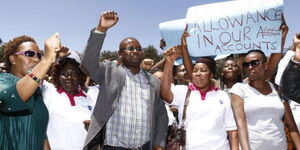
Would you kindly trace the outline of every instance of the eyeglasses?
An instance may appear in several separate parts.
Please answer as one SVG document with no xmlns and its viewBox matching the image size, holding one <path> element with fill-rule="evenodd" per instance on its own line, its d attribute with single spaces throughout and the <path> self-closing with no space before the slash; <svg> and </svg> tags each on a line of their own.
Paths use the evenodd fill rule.
<svg viewBox="0 0 300 150">
<path fill-rule="evenodd" d="M 244 62 L 242 63 L 243 67 L 247 68 L 251 65 L 253 67 L 257 66 L 262 63 L 260 60 L 253 60 L 249 62 Z"/>
<path fill-rule="evenodd" d="M 76 71 L 74 70 L 70 72 L 64 71 L 63 70 L 60 74 L 60 76 L 64 78 L 73 77 L 74 78 L 80 76 L 77 74 L 80 74 Z"/>
<path fill-rule="evenodd" d="M 120 50 L 127 50 L 132 51 L 136 50 L 137 51 L 141 51 L 141 48 L 137 47 L 139 48 L 137 48 L 133 46 L 129 46 L 125 48 L 120 48 Z"/>
<path fill-rule="evenodd" d="M 43 58 L 42 57 L 42 54 L 41 53 L 30 50 L 26 50 L 24 51 L 20 51 L 15 53 L 15 55 L 22 55 L 28 57 L 35 57 L 35 56 L 39 59 Z"/>
</svg>

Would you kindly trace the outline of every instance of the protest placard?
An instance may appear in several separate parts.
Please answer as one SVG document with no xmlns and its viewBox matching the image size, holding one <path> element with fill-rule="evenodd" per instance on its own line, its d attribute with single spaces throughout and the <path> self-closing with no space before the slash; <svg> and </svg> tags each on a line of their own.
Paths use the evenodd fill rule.
<svg viewBox="0 0 300 150">
<path fill-rule="evenodd" d="M 233 1 L 209 4 L 189 8 L 187 13 L 186 20 L 189 27 L 188 30 L 191 36 L 187 38 L 189 52 L 191 56 L 205 56 L 223 54 L 244 53 L 252 49 L 260 49 L 267 53 L 271 53 L 280 52 L 281 46 L 281 33 L 279 29 L 283 12 L 283 0 L 240 0 L 238 1 Z"/>
<path fill-rule="evenodd" d="M 164 22 L 159 24 L 159 27 L 161 34 L 162 37 L 166 43 L 166 49 L 171 47 L 173 46 L 180 45 L 181 43 L 181 37 L 185 28 L 186 24 L 186 23 L 185 19 L 177 19 L 179 20 L 175 20 Z"/>
</svg>

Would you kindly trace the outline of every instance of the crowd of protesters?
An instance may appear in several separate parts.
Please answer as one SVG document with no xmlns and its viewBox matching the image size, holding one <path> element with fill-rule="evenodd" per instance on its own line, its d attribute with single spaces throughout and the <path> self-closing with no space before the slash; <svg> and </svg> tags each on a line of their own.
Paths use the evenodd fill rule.
<svg viewBox="0 0 300 150">
<path fill-rule="evenodd" d="M 0 150 L 94 150 L 98 149 L 109 150 L 171 150 L 176 149 L 177 145 L 170 145 L 170 131 L 174 126 L 184 128 L 185 134 L 183 149 L 192 150 L 275 150 L 300 149 L 300 138 L 298 130 L 300 126 L 300 76 L 300 34 L 295 34 L 291 50 L 285 54 L 281 53 L 275 53 L 267 57 L 262 50 L 256 49 L 240 55 L 231 55 L 223 60 L 223 64 L 217 75 L 216 60 L 209 56 L 201 57 L 193 64 L 189 54 L 186 38 L 188 37 L 187 26 L 181 38 L 181 45 L 171 47 L 164 52 L 164 57 L 161 61 L 156 63 L 150 58 L 142 60 L 143 50 L 137 38 L 127 37 L 120 42 L 118 53 L 119 59 L 115 61 L 98 62 L 104 40 L 108 30 L 118 22 L 117 12 L 109 11 L 101 14 L 99 23 L 91 32 L 82 59 L 74 52 L 63 46 L 60 41 L 60 36 L 57 32 L 46 40 L 44 52 L 40 50 L 34 39 L 28 36 L 20 36 L 13 39 L 4 45 L 5 69 L 0 75 Z M 282 35 L 281 49 L 283 49 L 288 28 L 283 18 L 280 28 Z M 174 65 L 177 58 L 182 58 L 184 64 Z M 164 48 L 163 39 L 160 46 Z"/>
</svg>

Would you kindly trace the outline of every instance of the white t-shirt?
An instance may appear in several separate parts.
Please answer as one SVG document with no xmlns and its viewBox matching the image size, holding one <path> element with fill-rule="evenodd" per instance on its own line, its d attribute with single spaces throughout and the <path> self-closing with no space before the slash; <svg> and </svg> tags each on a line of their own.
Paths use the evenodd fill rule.
<svg viewBox="0 0 300 150">
<path fill-rule="evenodd" d="M 67 95 L 63 92 L 59 94 L 56 90 L 52 85 L 48 83 L 44 84 L 44 91 L 43 95 L 44 101 L 48 109 L 49 113 L 49 121 L 47 131 L 47 135 L 50 146 L 52 150 L 82 150 L 87 133 L 84 127 L 83 121 L 90 120 L 91 115 L 94 104 L 93 100 L 87 95 L 87 97 L 82 96 L 74 97 L 75 106 L 71 106 L 70 100 Z"/>
<path fill-rule="evenodd" d="M 93 100 L 95 104 L 96 104 L 98 96 L 99 90 L 100 90 L 100 86 L 99 85 L 95 85 L 93 86 L 89 86 L 88 88 L 87 95 L 89 95 Z"/>
<path fill-rule="evenodd" d="M 284 129 L 284 125 L 282 121 L 283 116 L 285 111 L 284 106 L 276 91 L 271 83 L 269 83 L 273 91 L 270 94 L 266 95 L 261 94 L 261 93 L 247 83 L 237 83 L 231 88 L 230 92 L 239 96 L 244 99 L 244 109 L 246 117 L 247 123 L 249 140 L 250 148 L 253 150 L 286 150 L 287 148 L 286 137 Z"/>
<path fill-rule="evenodd" d="M 191 91 L 190 98 L 186 113 L 185 127 L 186 131 L 186 146 L 187 150 L 229 150 L 230 148 L 229 143 L 227 137 L 228 136 L 227 131 L 236 130 L 236 125 L 230 104 L 230 99 L 226 92 L 220 90 L 214 91 L 216 90 L 210 91 L 206 94 L 206 99 L 202 101 L 199 91 L 195 90 L 196 91 Z M 172 104 L 179 107 L 179 118 L 181 121 L 183 111 L 184 103 L 188 87 L 184 85 L 178 85 L 171 88 L 174 96 Z"/>
<path fill-rule="evenodd" d="M 290 107 L 292 111 L 295 122 L 297 126 L 299 133 L 300 131 L 300 104 L 291 100 L 288 102 L 290 103 Z"/>
</svg>

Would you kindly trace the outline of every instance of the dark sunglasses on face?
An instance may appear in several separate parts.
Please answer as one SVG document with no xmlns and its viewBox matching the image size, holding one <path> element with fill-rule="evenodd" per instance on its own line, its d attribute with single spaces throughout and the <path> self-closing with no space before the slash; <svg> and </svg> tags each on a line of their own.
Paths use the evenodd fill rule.
<svg viewBox="0 0 300 150">
<path fill-rule="evenodd" d="M 242 63 L 243 67 L 247 67 L 246 68 L 250 66 L 251 65 L 253 67 L 257 66 L 262 63 L 260 60 L 253 60 L 249 62 L 244 62 Z"/>
<path fill-rule="evenodd" d="M 35 56 L 39 59 L 43 58 L 42 57 L 42 54 L 41 53 L 30 50 L 26 50 L 24 51 L 20 51 L 15 53 L 15 55 L 21 55 L 29 57 L 35 57 Z"/>
<path fill-rule="evenodd" d="M 137 51 L 141 51 L 141 48 L 137 48 L 133 46 L 129 46 L 125 48 L 121 48 L 120 50 L 127 50 L 132 51 L 136 50 Z"/>
</svg>

